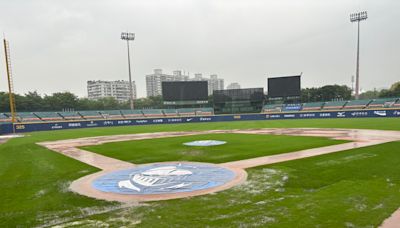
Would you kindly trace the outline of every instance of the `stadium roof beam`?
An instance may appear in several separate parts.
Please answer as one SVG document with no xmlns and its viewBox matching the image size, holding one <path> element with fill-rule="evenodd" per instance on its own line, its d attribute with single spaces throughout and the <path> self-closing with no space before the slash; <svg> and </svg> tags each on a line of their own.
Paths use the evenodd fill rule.
<svg viewBox="0 0 400 228">
<path fill-rule="evenodd" d="M 359 56 L 360 38 L 360 21 L 366 20 L 368 18 L 367 11 L 361 11 L 363 12 L 359 12 L 350 14 L 350 22 L 356 22 L 357 24 L 357 51 L 356 70 L 356 76 L 355 95 L 355 99 L 359 99 L 359 94 L 360 90 L 359 83 Z"/>
</svg>

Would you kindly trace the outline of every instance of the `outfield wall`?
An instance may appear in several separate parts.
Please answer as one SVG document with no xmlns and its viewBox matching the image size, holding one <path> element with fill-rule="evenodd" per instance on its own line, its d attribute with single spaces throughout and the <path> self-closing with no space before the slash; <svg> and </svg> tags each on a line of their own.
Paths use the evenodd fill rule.
<svg viewBox="0 0 400 228">
<path fill-rule="evenodd" d="M 36 131 L 45 131 L 82 128 L 102 127 L 119 126 L 142 125 L 186 123 L 211 122 L 234 121 L 257 120 L 293 119 L 313 119 L 342 118 L 389 117 L 400 117 L 400 109 L 382 110 L 336 111 L 304 112 L 267 113 L 263 114 L 248 114 L 205 116 L 181 117 L 146 118 L 136 119 L 104 120 L 69 121 L 61 122 L 22 123 L 18 123 L 14 124 L 15 132 L 20 133 Z M 13 132 L 13 125 L 10 123 L 0 125 L 0 134 L 7 134 Z"/>
</svg>

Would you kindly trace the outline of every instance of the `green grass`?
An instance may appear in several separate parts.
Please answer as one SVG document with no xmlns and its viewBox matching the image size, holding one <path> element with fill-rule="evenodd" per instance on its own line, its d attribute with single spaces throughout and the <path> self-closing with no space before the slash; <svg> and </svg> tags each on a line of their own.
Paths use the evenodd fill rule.
<svg viewBox="0 0 400 228">
<path fill-rule="evenodd" d="M 156 202 L 122 211 L 120 210 L 100 215 L 92 216 L 79 221 L 83 224 L 93 225 L 95 221 L 128 226 L 132 223 L 139 221 L 142 227 L 202 227 L 206 224 L 210 227 L 251 227 L 255 226 L 284 227 L 376 227 L 395 210 L 400 206 L 400 157 L 399 153 L 400 142 L 393 142 L 371 147 L 363 148 L 277 164 L 248 169 L 249 176 L 248 181 L 244 184 L 216 194 L 184 199 Z"/>
<path fill-rule="evenodd" d="M 0 227 L 28 227 L 59 222 L 78 221 L 98 225 L 105 222 L 115 226 L 140 220 L 143 226 L 160 226 L 169 224 L 185 225 L 208 224 L 216 226 L 226 223 L 234 227 L 237 221 L 248 225 L 269 215 L 277 219 L 277 225 L 300 224 L 303 220 L 306 227 L 314 227 L 327 218 L 334 220 L 324 224 L 331 227 L 344 226 L 346 222 L 354 224 L 378 224 L 400 206 L 400 197 L 398 185 L 400 157 L 399 142 L 392 143 L 296 161 L 278 164 L 267 168 L 287 174 L 289 178 L 284 186 L 285 192 L 270 191 L 268 186 L 262 185 L 254 190 L 241 186 L 216 194 L 193 198 L 151 203 L 129 209 L 117 209 L 121 204 L 96 200 L 75 194 L 66 190 L 70 182 L 98 170 L 94 168 L 36 145 L 35 142 L 73 138 L 107 135 L 149 132 L 198 130 L 299 127 L 348 128 L 400 130 L 400 118 L 366 118 L 364 119 L 329 119 L 254 121 L 141 126 L 98 128 L 29 133 L 29 137 L 13 139 L 0 146 Z M 364 159 L 364 166 L 355 166 L 356 161 L 347 163 L 349 168 L 337 165 L 315 168 L 307 162 L 316 159 L 331 160 L 338 156 L 348 156 L 354 153 L 374 153 L 380 155 Z M 278 177 L 262 176 L 264 168 L 260 167 L 248 170 L 250 177 L 248 184 L 262 177 L 261 184 Z M 356 209 L 350 207 L 359 199 L 367 205 L 368 210 L 364 210 L 362 205 Z M 287 200 L 280 200 L 281 194 L 290 193 L 298 197 L 292 199 L 289 194 Z M 262 207 L 255 203 L 259 199 L 271 200 Z M 250 192 L 261 194 L 247 194 Z M 390 179 L 390 185 L 386 178 Z"/>
<path fill-rule="evenodd" d="M 83 149 L 95 152 L 106 156 L 115 158 L 137 164 L 165 161 L 190 161 L 218 163 L 241 160 L 250 158 L 296 151 L 306 149 L 332 145 L 347 142 L 340 140 L 332 140 L 327 138 L 319 137 L 286 136 L 278 135 L 262 135 L 240 134 L 209 134 L 205 135 L 188 136 L 167 138 L 153 139 L 108 143 L 100 145 L 82 147 Z M 223 145 L 208 147 L 192 147 L 183 145 L 183 143 L 198 140 L 212 140 L 217 140 L 226 141 L 227 143 Z"/>
</svg>

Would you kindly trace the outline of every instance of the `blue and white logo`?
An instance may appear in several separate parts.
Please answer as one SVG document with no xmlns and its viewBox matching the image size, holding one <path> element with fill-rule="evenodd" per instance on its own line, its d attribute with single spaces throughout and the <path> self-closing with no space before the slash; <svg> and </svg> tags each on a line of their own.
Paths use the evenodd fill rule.
<svg viewBox="0 0 400 228">
<path fill-rule="evenodd" d="M 374 111 L 374 114 L 380 116 L 386 116 L 387 115 L 386 111 Z"/>
<path fill-rule="evenodd" d="M 92 185 L 94 188 L 104 192 L 110 192 L 122 194 L 155 194 L 187 192 L 206 189 L 216 187 L 224 184 L 234 179 L 235 175 L 232 171 L 212 164 L 190 163 L 180 164 L 182 163 L 173 163 L 171 164 L 154 164 L 126 170 L 118 171 L 105 175 L 93 181 Z"/>
</svg>

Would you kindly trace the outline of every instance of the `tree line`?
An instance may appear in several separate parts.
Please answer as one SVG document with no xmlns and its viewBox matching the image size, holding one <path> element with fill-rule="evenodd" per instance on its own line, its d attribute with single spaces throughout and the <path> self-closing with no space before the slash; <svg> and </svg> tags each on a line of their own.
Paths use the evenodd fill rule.
<svg viewBox="0 0 400 228">
<path fill-rule="evenodd" d="M 22 112 L 46 111 L 81 110 L 105 110 L 128 109 L 130 108 L 129 102 L 118 102 L 115 98 L 111 97 L 102 98 L 97 100 L 91 100 L 87 98 L 80 98 L 74 94 L 69 92 L 59 92 L 42 96 L 35 91 L 33 92 L 29 92 L 23 95 L 15 94 L 16 106 L 17 111 Z M 353 99 L 352 95 L 352 91 L 348 86 L 342 85 L 326 85 L 326 86 L 311 88 L 304 88 L 301 92 L 301 102 L 315 102 L 324 101 L 347 100 Z M 360 94 L 360 99 L 370 99 L 381 98 L 400 97 L 400 82 L 395 83 L 388 89 L 368 91 Z M 168 108 L 163 105 L 163 101 L 161 96 L 155 96 L 157 97 L 142 98 L 136 99 L 134 102 L 136 109 L 157 108 Z M 9 97 L 7 92 L 0 92 L 0 112 L 9 112 Z M 209 98 L 208 106 L 212 107 L 213 103 L 212 94 Z"/>
</svg>

